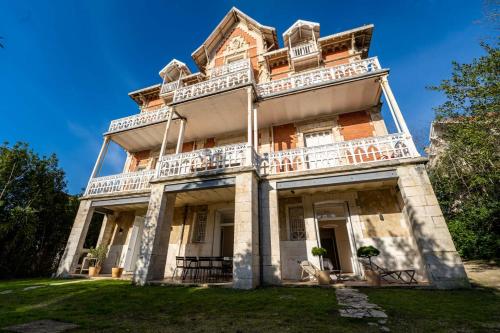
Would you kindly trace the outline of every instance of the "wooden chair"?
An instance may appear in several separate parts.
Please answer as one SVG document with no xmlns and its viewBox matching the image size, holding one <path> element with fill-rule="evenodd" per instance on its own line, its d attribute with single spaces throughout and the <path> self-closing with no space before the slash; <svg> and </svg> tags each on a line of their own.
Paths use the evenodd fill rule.
<svg viewBox="0 0 500 333">
<path fill-rule="evenodd" d="M 304 278 L 307 278 L 312 281 L 316 281 L 319 271 L 319 269 L 307 260 L 303 260 L 305 261 L 298 261 L 299 264 L 301 268 L 301 280 L 304 280 Z"/>
</svg>

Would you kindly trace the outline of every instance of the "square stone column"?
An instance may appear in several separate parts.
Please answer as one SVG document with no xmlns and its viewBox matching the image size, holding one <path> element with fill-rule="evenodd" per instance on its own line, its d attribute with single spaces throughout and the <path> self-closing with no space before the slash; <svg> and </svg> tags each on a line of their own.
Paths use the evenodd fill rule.
<svg viewBox="0 0 500 333">
<path fill-rule="evenodd" d="M 306 235 L 306 248 L 308 261 L 321 270 L 321 266 L 319 257 L 312 255 L 312 248 L 319 246 L 318 235 L 316 224 L 316 220 L 314 210 L 314 206 L 313 199 L 311 195 L 303 195 L 302 199 L 304 211 L 304 219 Z"/>
<path fill-rule="evenodd" d="M 239 289 L 250 289 L 258 286 L 260 274 L 259 249 L 258 210 L 258 184 L 255 173 L 251 172 L 243 173 L 236 176 L 235 197 L 234 245 L 233 260 L 233 287 Z"/>
<path fill-rule="evenodd" d="M 110 245 L 113 230 L 115 226 L 115 222 L 116 216 L 112 214 L 105 214 L 102 223 L 99 235 L 97 242 L 97 246 L 101 245 L 108 246 Z"/>
<path fill-rule="evenodd" d="M 147 281 L 164 278 L 167 254 L 172 223 L 176 195 L 164 192 L 164 184 L 156 184 L 151 186 L 151 194 L 141 241 L 140 254 L 136 266 L 133 278 L 134 283 L 140 285 L 144 285 Z"/>
<path fill-rule="evenodd" d="M 425 169 L 423 165 L 399 166 L 397 170 L 399 177 L 398 184 L 405 206 L 405 213 L 409 221 L 414 236 L 426 268 L 427 274 L 431 283 L 438 288 L 461 288 L 470 286 L 462 261 L 456 250 L 438 202 Z"/>
<path fill-rule="evenodd" d="M 261 190 L 260 194 L 261 214 L 260 218 L 261 222 L 261 240 L 263 279 L 263 283 L 270 285 L 278 285 L 282 283 L 281 268 L 280 243 L 279 226 L 278 192 L 275 188 L 275 183 L 266 182 L 262 182 L 260 186 Z"/>
<path fill-rule="evenodd" d="M 94 210 L 91 206 L 92 200 L 81 200 L 77 214 L 64 252 L 60 261 L 56 275 L 59 277 L 66 277 L 73 273 L 78 261 L 80 255 L 82 251 L 85 239 Z"/>
</svg>

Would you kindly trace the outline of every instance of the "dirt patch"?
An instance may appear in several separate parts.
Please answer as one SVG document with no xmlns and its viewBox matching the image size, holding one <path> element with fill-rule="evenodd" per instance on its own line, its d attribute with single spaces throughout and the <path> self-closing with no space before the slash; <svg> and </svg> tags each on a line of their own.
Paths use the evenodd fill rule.
<svg viewBox="0 0 500 333">
<path fill-rule="evenodd" d="M 497 263 L 493 261 L 472 260 L 470 261 L 464 261 L 464 266 L 468 276 L 471 282 L 476 285 L 489 288 L 494 288 L 500 291 L 500 267 Z"/>
</svg>

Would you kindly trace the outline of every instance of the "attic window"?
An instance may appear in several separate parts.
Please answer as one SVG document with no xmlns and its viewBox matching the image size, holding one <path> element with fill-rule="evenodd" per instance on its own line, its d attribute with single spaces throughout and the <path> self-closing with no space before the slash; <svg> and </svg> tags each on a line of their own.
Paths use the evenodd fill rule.
<svg viewBox="0 0 500 333">
<path fill-rule="evenodd" d="M 245 59 L 245 53 L 239 53 L 241 54 L 234 55 L 226 58 L 226 64 L 232 63 L 238 61 Z"/>
</svg>

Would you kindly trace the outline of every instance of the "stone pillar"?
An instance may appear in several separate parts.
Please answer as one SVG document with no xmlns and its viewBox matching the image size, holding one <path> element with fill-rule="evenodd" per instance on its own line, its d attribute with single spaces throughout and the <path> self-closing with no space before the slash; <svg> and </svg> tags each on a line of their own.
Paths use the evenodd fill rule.
<svg viewBox="0 0 500 333">
<path fill-rule="evenodd" d="M 280 242 L 279 221 L 278 192 L 275 188 L 275 183 L 266 182 L 262 182 L 260 186 L 261 190 L 261 195 L 260 199 L 261 207 L 261 240 L 263 279 L 264 284 L 275 285 L 281 284 L 282 280 L 281 271 Z"/>
<path fill-rule="evenodd" d="M 144 285 L 147 281 L 164 278 L 167 254 L 173 217 L 175 200 L 176 194 L 168 194 L 164 192 L 164 185 L 160 184 L 154 184 L 151 188 L 151 195 L 145 221 L 141 242 L 140 252 L 133 278 L 134 283 L 140 285 Z"/>
<path fill-rule="evenodd" d="M 457 252 L 432 187 L 424 165 L 399 166 L 397 170 L 399 178 L 398 184 L 405 207 L 404 208 L 421 255 L 430 281 L 435 287 L 443 289 L 469 287 L 470 285 L 460 257 Z"/>
<path fill-rule="evenodd" d="M 258 286 L 260 274 L 259 249 L 258 210 L 258 183 L 254 172 L 248 172 L 236 175 L 235 197 L 234 245 L 233 264 L 233 287 L 239 289 L 250 289 Z"/>
<path fill-rule="evenodd" d="M 312 253 L 312 248 L 319 246 L 318 235 L 318 231 L 316 225 L 316 220 L 314 212 L 314 207 L 312 197 L 309 195 L 303 195 L 302 199 L 304 211 L 304 219 L 306 235 L 306 248 L 308 261 L 310 262 L 318 268 L 321 268 L 319 257 L 313 256 Z"/>
<path fill-rule="evenodd" d="M 81 200 L 77 214 L 64 252 L 60 261 L 56 275 L 59 277 L 67 277 L 74 272 L 74 270 L 78 262 L 79 257 L 82 251 L 85 239 L 94 210 L 91 206 L 92 200 Z"/>
<path fill-rule="evenodd" d="M 112 235 L 113 230 L 115 226 L 115 222 L 116 216 L 112 214 L 104 214 L 104 218 L 103 219 L 102 224 L 97 242 L 97 246 L 102 245 L 109 246 Z"/>
</svg>

